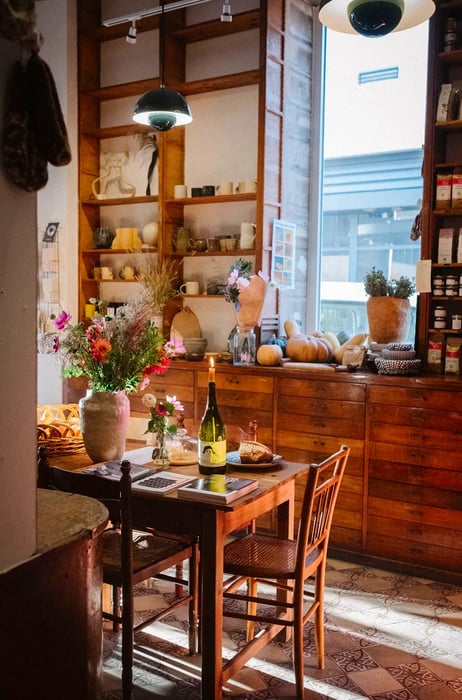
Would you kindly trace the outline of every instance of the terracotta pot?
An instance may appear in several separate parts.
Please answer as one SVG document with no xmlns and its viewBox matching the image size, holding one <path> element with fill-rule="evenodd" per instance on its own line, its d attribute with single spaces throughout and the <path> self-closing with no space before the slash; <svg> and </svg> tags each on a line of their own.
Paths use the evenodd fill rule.
<svg viewBox="0 0 462 700">
<path fill-rule="evenodd" d="M 369 327 L 369 339 L 377 343 L 384 344 L 392 342 L 400 342 L 406 339 L 409 326 L 411 306 L 408 299 L 402 299 L 385 296 L 380 297 L 369 297 L 366 304 Z"/>
<path fill-rule="evenodd" d="M 94 463 L 111 460 L 121 459 L 124 453 L 130 412 L 130 402 L 124 391 L 116 392 L 95 392 L 88 390 L 86 396 L 79 400 L 80 426 L 86 451 Z"/>
</svg>

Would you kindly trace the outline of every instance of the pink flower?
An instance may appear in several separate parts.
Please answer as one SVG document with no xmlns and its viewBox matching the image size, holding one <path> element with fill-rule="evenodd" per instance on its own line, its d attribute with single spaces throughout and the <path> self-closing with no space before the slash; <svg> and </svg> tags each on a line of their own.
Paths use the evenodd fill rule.
<svg viewBox="0 0 462 700">
<path fill-rule="evenodd" d="M 172 404 L 175 410 L 181 411 L 185 409 L 183 405 L 180 401 L 176 399 L 176 396 L 168 396 L 167 394 L 166 399 L 167 402 Z"/>
<path fill-rule="evenodd" d="M 170 415 L 169 412 L 166 407 L 162 404 L 157 404 L 155 408 L 155 412 L 161 417 L 165 417 Z"/>
<path fill-rule="evenodd" d="M 63 310 L 55 320 L 54 323 L 57 329 L 59 330 L 63 330 L 72 317 L 71 316 L 70 314 Z"/>
<path fill-rule="evenodd" d="M 250 280 L 246 278 L 242 277 L 238 277 L 236 281 L 236 285 L 239 291 L 241 291 L 250 285 Z"/>
</svg>

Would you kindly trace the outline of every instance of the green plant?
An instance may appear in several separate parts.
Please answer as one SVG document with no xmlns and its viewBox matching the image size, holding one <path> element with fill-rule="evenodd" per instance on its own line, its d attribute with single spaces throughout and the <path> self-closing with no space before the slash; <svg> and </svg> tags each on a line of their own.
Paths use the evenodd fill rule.
<svg viewBox="0 0 462 700">
<path fill-rule="evenodd" d="M 387 280 L 382 270 L 377 269 L 374 267 L 366 275 L 364 281 L 365 293 L 372 297 L 385 296 L 404 299 L 407 299 L 413 295 L 415 291 L 415 282 L 406 276 L 401 276 L 398 278 Z"/>
</svg>

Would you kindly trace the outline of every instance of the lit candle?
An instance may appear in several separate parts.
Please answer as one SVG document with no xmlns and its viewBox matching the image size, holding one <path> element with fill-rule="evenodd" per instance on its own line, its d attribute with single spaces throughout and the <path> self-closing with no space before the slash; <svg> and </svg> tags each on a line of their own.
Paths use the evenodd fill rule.
<svg viewBox="0 0 462 700">
<path fill-rule="evenodd" d="M 208 381 L 211 382 L 215 382 L 215 373 L 214 360 L 212 356 L 209 361 L 209 370 Z"/>
</svg>

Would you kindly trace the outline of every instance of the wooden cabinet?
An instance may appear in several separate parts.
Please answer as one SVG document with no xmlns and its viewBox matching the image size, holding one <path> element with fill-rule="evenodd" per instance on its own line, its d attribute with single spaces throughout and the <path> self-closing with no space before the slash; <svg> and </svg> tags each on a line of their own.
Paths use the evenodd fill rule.
<svg viewBox="0 0 462 700">
<path fill-rule="evenodd" d="M 277 383 L 275 451 L 290 460 L 304 462 L 318 462 L 336 450 L 344 443 L 350 446 L 351 452 L 333 523 L 332 544 L 361 550 L 363 537 L 364 453 L 365 427 L 365 405 L 366 387 L 360 383 L 321 379 L 305 381 L 294 378 L 279 378 Z M 297 513 L 300 509 L 306 478 L 297 481 L 296 491 Z"/>
<path fill-rule="evenodd" d="M 422 259 L 431 260 L 432 289 L 431 293 L 421 293 L 419 302 L 417 346 L 421 357 L 426 359 L 429 337 L 436 332 L 443 334 L 442 364 L 433 368 L 444 373 L 445 346 L 452 336 L 462 336 L 462 329 L 452 327 L 452 319 L 454 315 L 462 316 L 462 284 L 459 284 L 462 273 L 462 248 L 462 198 L 456 194 L 454 187 L 456 173 L 462 179 L 462 119 L 460 93 L 456 89 L 462 90 L 462 1 L 452 0 L 447 3 L 439 4 L 436 12 L 430 22 L 430 35 L 428 61 L 428 80 L 424 168 Z M 453 233 L 453 245 L 446 262 L 437 254 L 441 229 L 450 229 Z M 445 50 L 444 39 L 448 18 L 455 18 L 457 22 L 457 38 L 454 49 Z M 437 177 L 449 177 L 449 199 L 437 201 Z M 453 85 L 453 95 L 449 101 L 441 98 L 444 85 Z M 446 321 L 435 320 L 435 308 L 438 316 L 442 306 Z M 437 277 L 443 278 L 442 287 L 438 288 Z M 441 112 L 444 101 L 449 109 Z M 455 277 L 455 287 L 451 282 L 450 277 Z"/>
<path fill-rule="evenodd" d="M 218 364 L 216 370 L 217 399 L 221 415 L 228 426 L 238 426 L 245 430 L 250 420 L 257 418 L 259 439 L 288 460 L 304 462 L 320 461 L 346 443 L 351 447 L 351 453 L 335 513 L 331 543 L 331 555 L 384 567 L 462 584 L 460 566 L 462 543 L 462 428 L 461 379 L 445 377 L 393 377 L 359 373 L 345 374 L 283 368 L 240 367 Z M 157 395 L 174 394 L 185 404 L 187 424 L 196 430 L 205 409 L 209 368 L 205 362 L 176 361 L 164 376 L 151 378 L 150 390 Z M 80 380 L 66 380 L 66 387 L 78 386 L 78 391 L 66 389 L 64 401 L 75 401 L 85 391 Z M 138 395 L 131 395 L 132 411 L 135 415 L 148 415 Z M 295 516 L 299 515 L 304 484 L 302 480 L 296 485 Z"/>
<path fill-rule="evenodd" d="M 462 536 L 462 503 L 461 499 L 462 481 L 462 410 L 459 391 L 399 386 L 370 386 L 368 391 L 369 447 L 366 552 L 378 557 L 442 570 L 460 572 L 460 544 Z"/>
<path fill-rule="evenodd" d="M 179 262 L 179 281 L 183 281 L 183 260 L 203 258 L 204 266 L 209 264 L 211 253 L 179 255 L 172 244 L 175 229 L 195 221 L 201 238 L 206 227 L 212 228 L 212 235 L 229 232 L 231 219 L 234 234 L 239 234 L 239 220 L 256 221 L 255 249 L 241 252 L 252 257 L 256 270 L 270 271 L 272 220 L 281 216 L 282 125 L 284 28 L 284 7 L 278 0 L 262 0 L 258 8 L 235 14 L 232 23 L 220 22 L 220 17 L 195 24 L 187 24 L 188 13 L 181 10 L 164 13 L 164 42 L 158 40 L 159 17 L 155 16 L 136 21 L 140 47 L 131 45 L 125 62 L 127 24 L 105 27 L 101 25 L 99 0 L 78 0 L 79 90 L 79 313 L 83 318 L 85 302 L 91 297 L 124 301 L 135 282 L 98 281 L 92 275 L 92 269 L 101 265 L 113 265 L 116 273 L 132 250 L 96 250 L 91 236 L 98 225 L 113 227 L 135 226 L 142 232 L 143 224 L 158 220 L 159 230 L 156 254 L 160 260 L 171 257 Z M 194 198 L 174 199 L 174 186 L 189 179 L 188 186 L 207 183 L 217 172 L 213 142 L 207 120 L 198 118 L 190 125 L 156 133 L 158 160 L 150 195 L 137 185 L 136 196 L 96 197 L 92 184 L 101 174 L 102 155 L 122 149 L 140 149 L 136 139 L 153 131 L 130 121 L 138 96 L 158 86 L 159 46 L 162 42 L 165 48 L 166 85 L 183 93 L 188 100 L 210 103 L 210 113 L 205 112 L 216 130 L 215 138 L 231 147 L 233 152 L 223 146 L 232 169 L 239 163 L 239 141 L 246 143 L 242 128 L 240 136 L 233 128 L 233 114 L 226 110 L 226 119 L 214 113 L 219 95 L 233 100 L 233 109 L 242 110 L 248 101 L 242 90 L 253 90 L 251 103 L 255 105 L 252 121 L 255 131 L 252 170 L 245 177 L 257 178 L 257 192 Z M 256 65 L 240 68 L 243 46 L 252 46 Z M 217 71 L 215 65 L 220 55 L 220 41 L 228 41 L 224 73 Z M 192 127 L 190 143 L 203 143 L 202 151 L 191 163 L 189 154 L 198 152 L 189 148 L 188 131 Z M 229 251 L 226 271 L 239 253 Z M 194 176 L 205 178 L 208 172 L 207 182 L 193 182 Z M 153 66 L 146 65 L 145 54 L 152 56 Z M 228 172 L 219 179 L 233 179 L 233 172 Z M 153 42 L 153 51 L 146 52 L 147 41 Z M 215 224 L 210 225 L 210 212 L 214 212 Z M 222 258 L 227 254 L 219 251 L 213 258 Z M 127 69 L 133 59 L 136 70 Z M 239 208 L 243 204 L 247 206 L 241 216 Z M 242 174 L 234 179 L 246 180 Z M 198 74 L 196 63 L 203 68 Z"/>
</svg>

